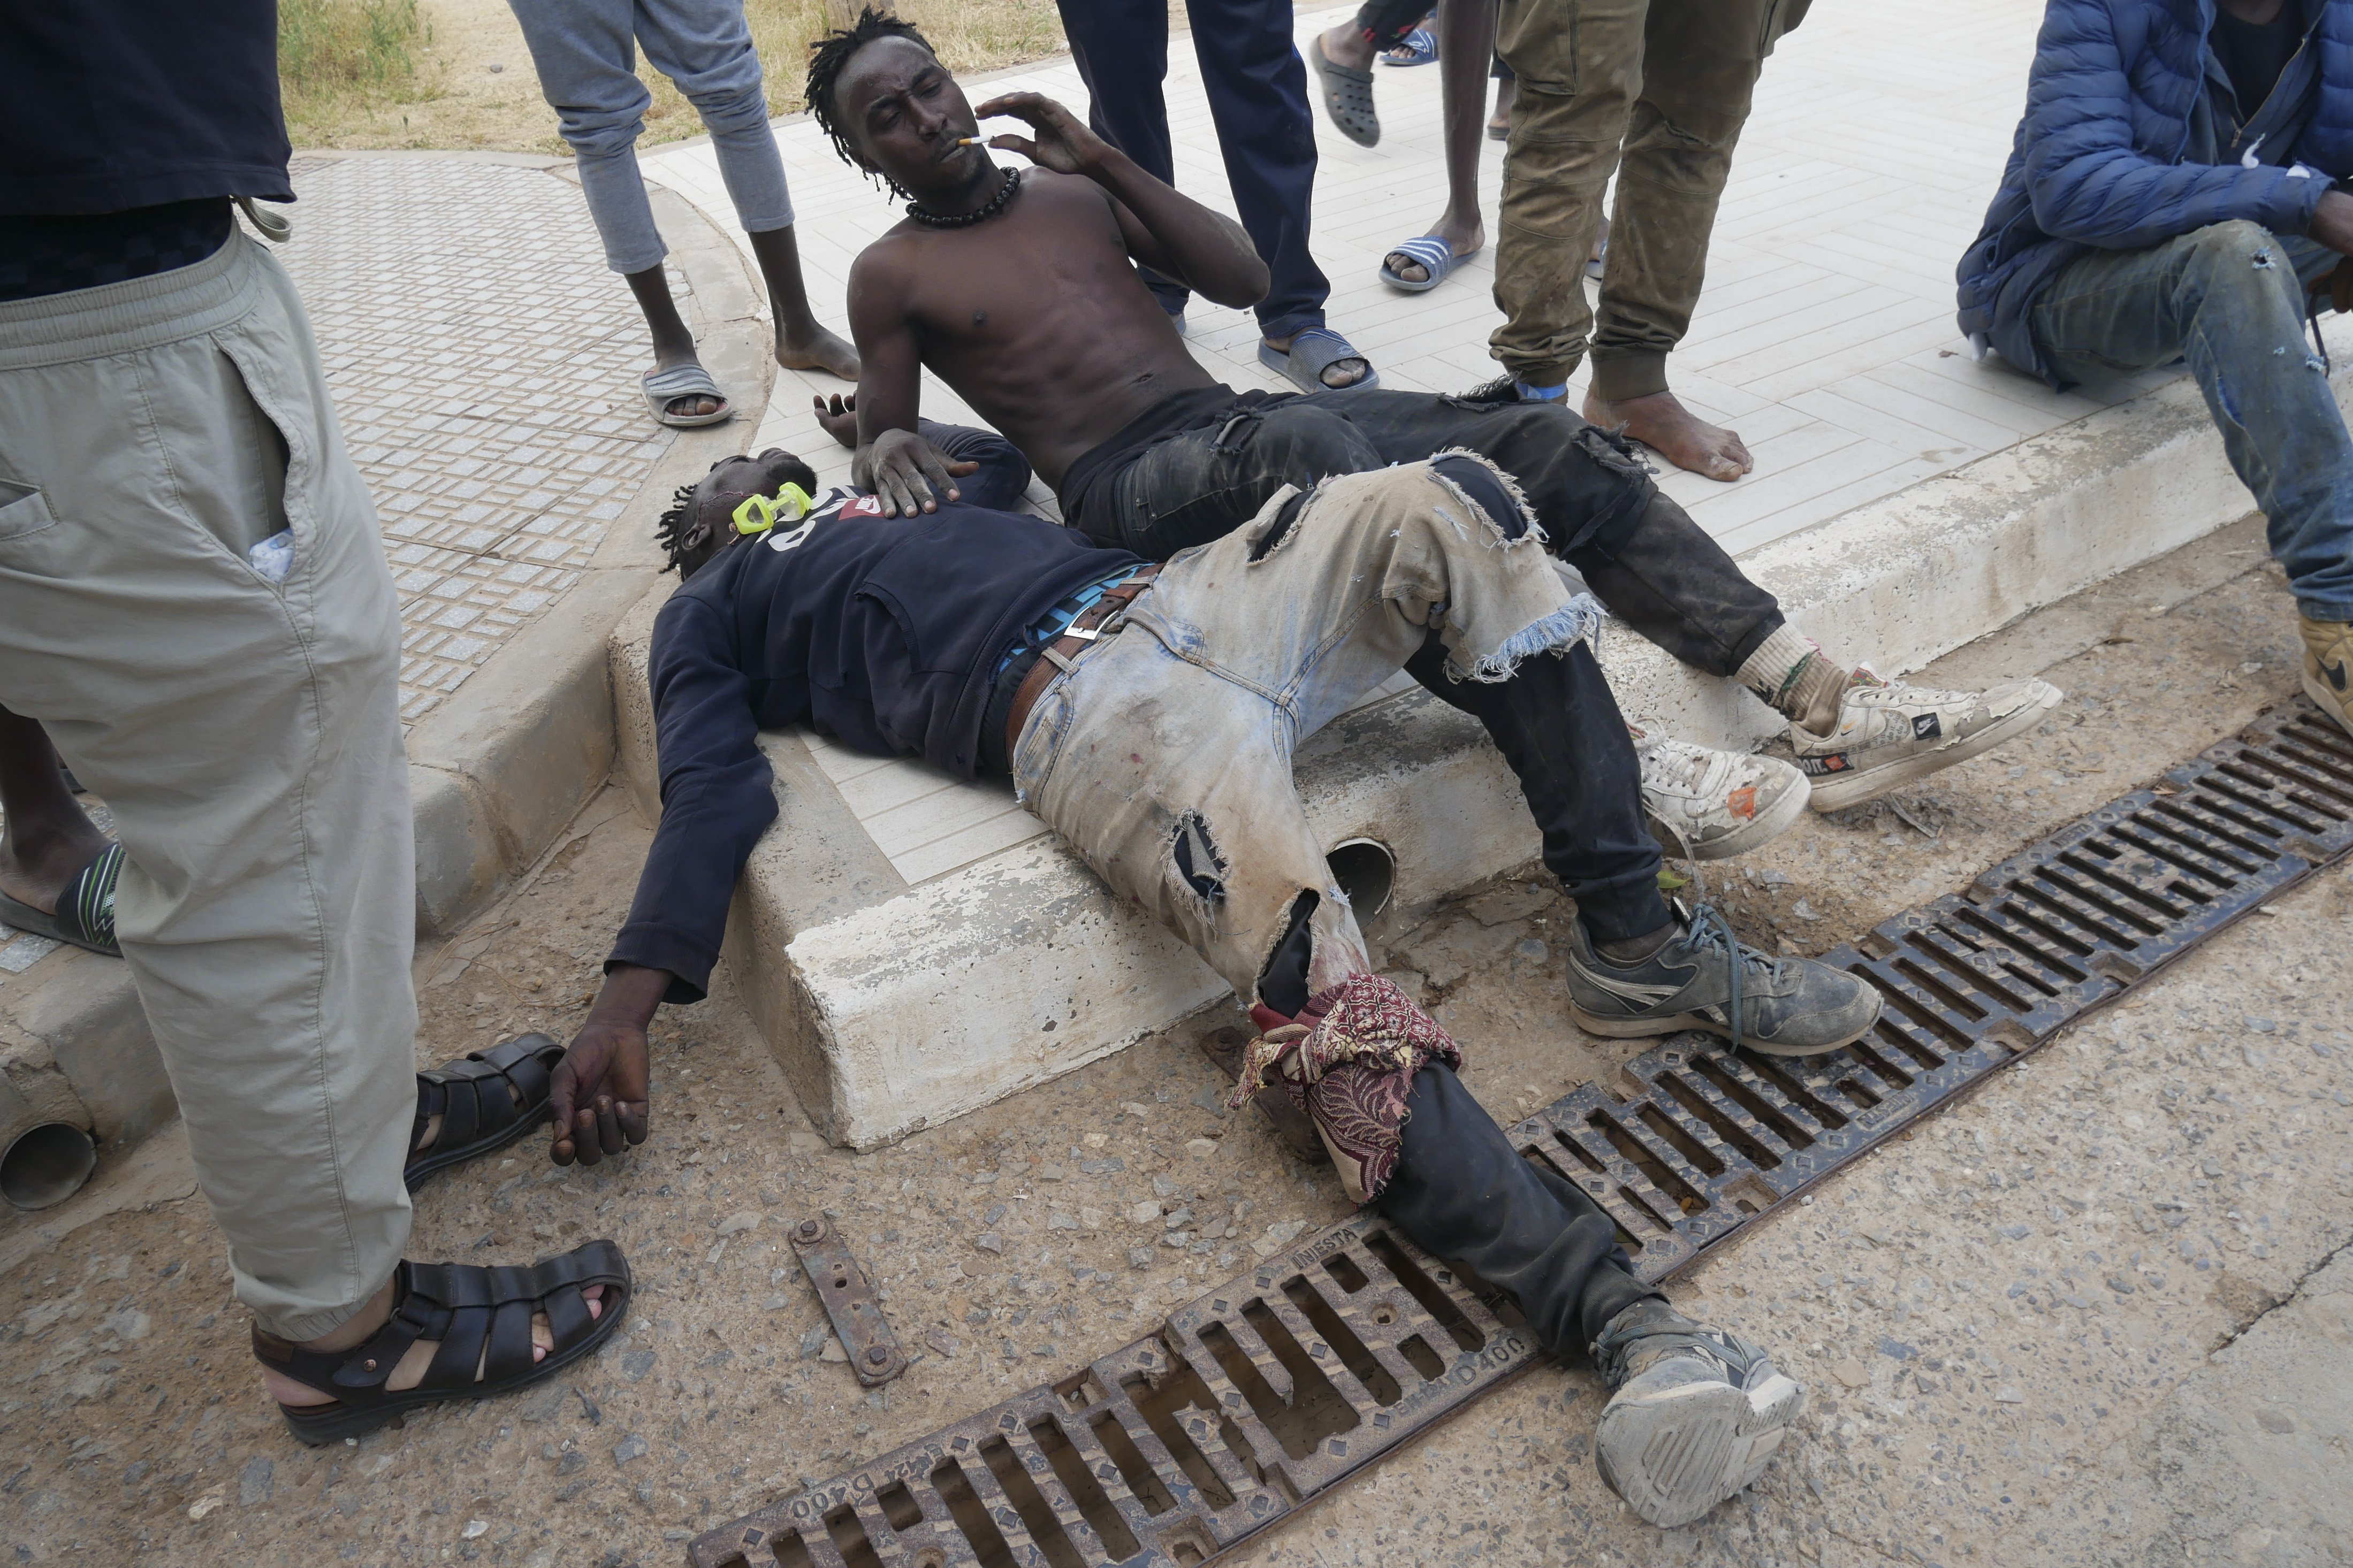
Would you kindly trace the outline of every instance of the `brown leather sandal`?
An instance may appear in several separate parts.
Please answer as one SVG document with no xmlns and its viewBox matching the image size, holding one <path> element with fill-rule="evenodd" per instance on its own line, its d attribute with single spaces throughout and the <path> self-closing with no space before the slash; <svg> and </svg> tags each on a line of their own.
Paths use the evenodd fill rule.
<svg viewBox="0 0 2353 1568">
<path fill-rule="evenodd" d="M 456 1400 L 489 1398 L 542 1382 L 609 1342 L 626 1316 L 633 1280 L 617 1244 L 600 1238 L 527 1268 L 400 1262 L 395 1276 L 396 1300 L 389 1321 L 373 1338 L 348 1352 L 316 1352 L 254 1329 L 254 1352 L 266 1367 L 336 1398 L 331 1405 L 279 1407 L 290 1429 L 305 1444 L 319 1446 L 362 1435 L 417 1406 Z M 415 1388 L 391 1392 L 383 1386 L 409 1348 L 422 1340 L 439 1343 L 423 1379 Z M 543 1360 L 533 1360 L 532 1318 L 545 1313 L 554 1344 Z M 583 1291 L 594 1284 L 606 1287 L 599 1311 L 592 1316 Z"/>
<path fill-rule="evenodd" d="M 405 1182 L 411 1194 L 438 1171 L 508 1145 L 546 1120 L 552 1073 L 565 1049 L 546 1035 L 533 1033 L 417 1074 L 418 1096 Z M 416 1144 L 435 1114 L 443 1118 L 432 1147 L 416 1152 Z"/>
</svg>

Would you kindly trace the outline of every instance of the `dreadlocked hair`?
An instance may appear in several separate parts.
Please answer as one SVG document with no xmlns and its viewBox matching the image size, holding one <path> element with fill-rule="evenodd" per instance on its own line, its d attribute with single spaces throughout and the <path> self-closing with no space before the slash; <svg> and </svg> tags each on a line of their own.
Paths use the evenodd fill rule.
<svg viewBox="0 0 2353 1568">
<path fill-rule="evenodd" d="M 679 487 L 674 492 L 671 506 L 659 516 L 655 527 L 656 539 L 664 551 L 667 560 L 664 572 L 682 571 L 681 541 L 695 514 L 694 500 L 698 486 L 691 483 Z"/>
<path fill-rule="evenodd" d="M 902 37 L 937 56 L 935 51 L 915 25 L 867 5 L 849 27 L 829 32 L 812 43 L 805 91 L 808 110 L 828 137 L 839 156 L 852 166 L 863 168 L 837 114 L 832 94 L 849 59 L 866 45 L 886 37 Z M 862 170 L 870 180 L 886 186 L 904 199 L 909 194 L 887 176 L 871 170 Z"/>
</svg>

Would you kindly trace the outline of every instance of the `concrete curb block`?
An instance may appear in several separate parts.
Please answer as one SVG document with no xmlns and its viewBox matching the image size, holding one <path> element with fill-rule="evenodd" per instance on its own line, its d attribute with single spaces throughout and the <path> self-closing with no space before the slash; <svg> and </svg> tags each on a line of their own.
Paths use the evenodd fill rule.
<svg viewBox="0 0 2353 1568">
<path fill-rule="evenodd" d="M 2199 388 L 2187 377 L 1919 484 L 1742 557 L 1743 569 L 1778 596 L 1787 614 L 1829 649 L 1892 674 L 1910 670 L 2096 583 L 2160 557 L 2249 514 L 2252 499 L 2230 468 Z M 1701 743 L 1747 750 L 1779 731 L 1778 717 L 1726 683 L 1702 677 L 1614 624 L 1601 643 L 1601 661 L 1630 718 Z M 2333 321 L 2327 333 L 2338 370 L 2332 384 L 2341 410 L 2353 410 L 2353 324 Z"/>
<path fill-rule="evenodd" d="M 516 635 L 411 731 L 407 742 L 417 845 L 418 932 L 446 937 L 527 869 L 609 776 L 616 750 L 607 643 L 614 628 L 658 583 L 662 559 L 651 530 L 674 489 L 740 447 L 756 427 L 776 373 L 759 285 L 733 244 L 681 195 L 652 185 L 653 210 L 691 289 L 682 302 L 707 366 L 723 387 L 740 388 L 738 420 L 705 429 L 680 431 L 607 535 L 579 583 L 560 601 Z M 128 970 L 117 960 L 65 949 L 44 959 L 0 993 L 0 1053 L 10 1082 L 50 1091 L 47 1074 L 58 1072 L 90 1122 L 103 1155 L 116 1153 L 174 1115 L 176 1104 Z M 480 160 L 569 173 L 568 160 L 500 154 Z M 418 154 L 337 153 L 304 155 L 347 158 Z"/>
<path fill-rule="evenodd" d="M 754 850 L 733 908 L 724 955 L 760 1027 L 812 1119 L 835 1142 L 869 1149 L 1059 1076 L 1227 998 L 1226 988 L 1190 951 L 1120 903 L 1059 843 L 1036 840 L 912 887 L 900 878 L 796 734 L 763 739 L 776 775 L 781 821 Z M 1743 563 L 1818 638 L 1892 674 L 1915 668 L 2086 586 L 2175 551 L 2246 515 L 2249 497 L 2231 471 L 2196 386 L 2184 379 L 1751 553 Z M 1359 835 L 1381 841 L 1397 856 L 1397 893 L 1388 925 L 1403 926 L 1436 900 L 1535 862 L 1541 844 L 1514 783 L 1478 727 L 1418 690 L 1357 710 L 1302 747 L 1295 777 L 1313 820 L 1327 843 Z M 1629 718 L 1702 742 L 1746 749 L 1778 731 L 1778 717 L 1730 683 L 1700 676 L 1614 626 L 1603 637 L 1600 657 Z M 649 821 L 659 817 L 645 662 L 652 599 L 617 627 L 612 643 L 622 771 Z M 2185 552 L 2182 587 L 2203 592 L 2238 570 L 2222 552 Z M 2340 401 L 2353 394 L 2351 373 L 2337 383 Z"/>
</svg>

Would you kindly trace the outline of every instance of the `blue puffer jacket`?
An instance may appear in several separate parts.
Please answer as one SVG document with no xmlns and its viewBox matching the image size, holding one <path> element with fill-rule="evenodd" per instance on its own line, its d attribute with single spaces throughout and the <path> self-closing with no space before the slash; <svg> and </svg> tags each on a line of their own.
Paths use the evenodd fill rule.
<svg viewBox="0 0 2353 1568">
<path fill-rule="evenodd" d="M 2010 158 L 1979 237 L 1957 268 L 1962 332 L 1990 343 L 2009 361 L 2058 384 L 2031 341 L 2029 316 L 2042 288 L 2059 268 L 2091 247 L 2138 249 L 2221 221 L 2247 218 L 2284 235 L 2304 233 L 2329 180 L 2353 174 L 2353 0 L 2300 0 L 2308 37 L 2263 110 L 2242 128 L 2227 79 L 2207 44 L 2214 0 L 2049 0 Z M 2298 163 L 2328 177 L 2314 178 L 2288 167 Z M 2257 166 L 2242 165 L 2252 145 Z"/>
</svg>

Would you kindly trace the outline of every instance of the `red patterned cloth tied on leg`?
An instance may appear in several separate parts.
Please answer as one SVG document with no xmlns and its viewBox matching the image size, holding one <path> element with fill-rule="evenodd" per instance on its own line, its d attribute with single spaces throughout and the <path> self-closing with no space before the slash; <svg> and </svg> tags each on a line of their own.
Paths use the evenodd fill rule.
<svg viewBox="0 0 2353 1568">
<path fill-rule="evenodd" d="M 1314 1121 L 1342 1177 L 1348 1196 L 1360 1206 L 1377 1197 L 1395 1168 L 1414 1074 L 1431 1058 L 1459 1068 L 1461 1051 L 1442 1027 L 1391 981 L 1361 971 L 1312 999 L 1295 1022 L 1280 1022 L 1282 1016 L 1261 1006 L 1252 1009 L 1265 1031 L 1248 1046 L 1229 1109 L 1240 1110 L 1265 1081 L 1265 1073 Z"/>
</svg>

